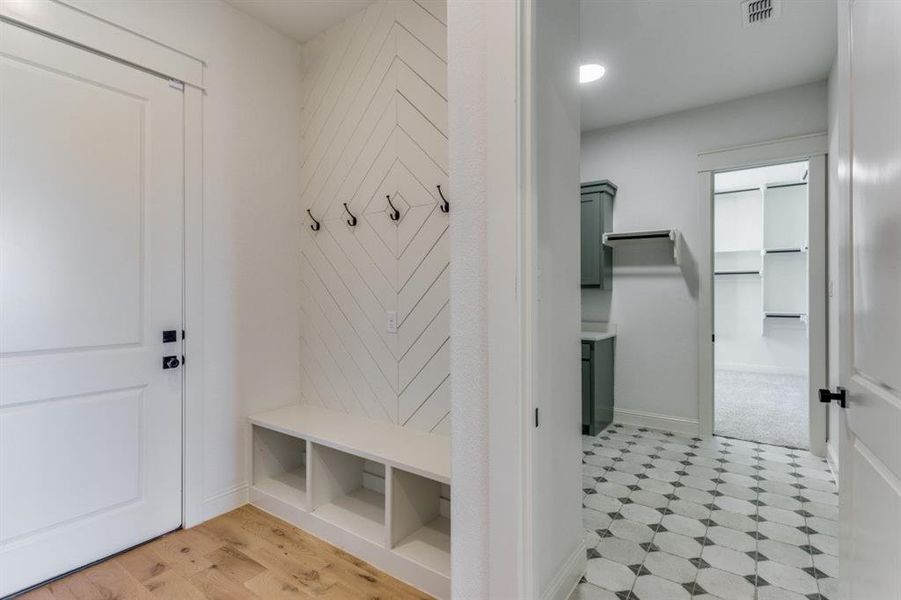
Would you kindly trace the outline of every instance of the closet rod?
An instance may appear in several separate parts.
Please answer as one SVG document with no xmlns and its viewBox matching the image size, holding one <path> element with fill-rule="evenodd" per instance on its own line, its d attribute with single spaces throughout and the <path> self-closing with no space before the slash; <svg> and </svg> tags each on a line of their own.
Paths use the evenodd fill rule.
<svg viewBox="0 0 901 600">
<path fill-rule="evenodd" d="M 757 270 L 737 270 L 733 271 L 715 271 L 713 275 L 759 275 L 761 271 Z"/>
<path fill-rule="evenodd" d="M 765 318 L 772 318 L 795 319 L 801 319 L 804 315 L 804 313 L 764 313 Z"/>
<path fill-rule="evenodd" d="M 807 250 L 805 248 L 776 248 L 772 249 L 765 249 L 762 251 L 766 254 L 793 253 L 801 253 Z"/>
</svg>

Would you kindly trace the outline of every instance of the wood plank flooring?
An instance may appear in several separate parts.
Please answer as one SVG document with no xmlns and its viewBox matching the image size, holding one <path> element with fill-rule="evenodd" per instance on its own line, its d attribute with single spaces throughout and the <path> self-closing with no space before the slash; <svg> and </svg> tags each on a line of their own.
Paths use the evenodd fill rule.
<svg viewBox="0 0 901 600">
<path fill-rule="evenodd" d="M 333 600 L 356 599 L 429 599 L 427 595 L 321 540 L 251 506 L 247 505 L 194 528 L 173 533 L 21 596 L 19 600 L 156 600 L 324 599 Z"/>
</svg>

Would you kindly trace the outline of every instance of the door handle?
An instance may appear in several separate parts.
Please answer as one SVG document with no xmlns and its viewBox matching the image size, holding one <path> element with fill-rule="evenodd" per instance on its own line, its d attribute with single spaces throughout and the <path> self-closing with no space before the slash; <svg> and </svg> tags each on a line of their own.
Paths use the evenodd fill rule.
<svg viewBox="0 0 901 600">
<path fill-rule="evenodd" d="M 164 356 L 162 359 L 162 367 L 164 370 L 177 368 L 180 366 L 181 362 L 177 356 L 172 355 L 170 356 Z"/>
<path fill-rule="evenodd" d="M 847 404 L 847 398 L 846 389 L 840 386 L 839 385 L 834 393 L 827 389 L 819 389 L 819 401 L 825 403 L 829 403 L 834 400 L 838 402 L 840 407 L 845 408 Z"/>
</svg>

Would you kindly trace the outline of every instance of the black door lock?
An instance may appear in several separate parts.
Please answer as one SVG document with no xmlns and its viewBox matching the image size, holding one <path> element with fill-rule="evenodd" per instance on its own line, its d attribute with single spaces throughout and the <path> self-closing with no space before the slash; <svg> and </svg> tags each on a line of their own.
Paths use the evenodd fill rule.
<svg viewBox="0 0 901 600">
<path fill-rule="evenodd" d="M 839 386 L 834 393 L 827 389 L 819 389 L 819 401 L 825 403 L 829 403 L 834 400 L 837 401 L 841 408 L 845 408 L 847 404 L 846 389 Z"/>
<path fill-rule="evenodd" d="M 177 330 L 164 330 L 162 333 L 162 339 L 163 343 L 169 343 L 177 341 Z"/>
<path fill-rule="evenodd" d="M 173 356 L 164 356 L 162 359 L 162 367 L 164 370 L 169 369 L 173 369 L 179 367 L 181 363 L 177 356 L 171 355 Z"/>
</svg>

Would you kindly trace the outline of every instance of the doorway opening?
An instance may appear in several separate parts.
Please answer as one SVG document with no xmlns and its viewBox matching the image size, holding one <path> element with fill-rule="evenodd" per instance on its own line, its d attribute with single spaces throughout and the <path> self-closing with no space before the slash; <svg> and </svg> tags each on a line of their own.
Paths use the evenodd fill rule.
<svg viewBox="0 0 901 600">
<path fill-rule="evenodd" d="M 714 178 L 713 210 L 714 216 L 714 433 L 726 437 L 804 449 L 810 448 L 808 290 L 809 286 L 809 162 L 802 161 L 717 173 Z"/>
</svg>

